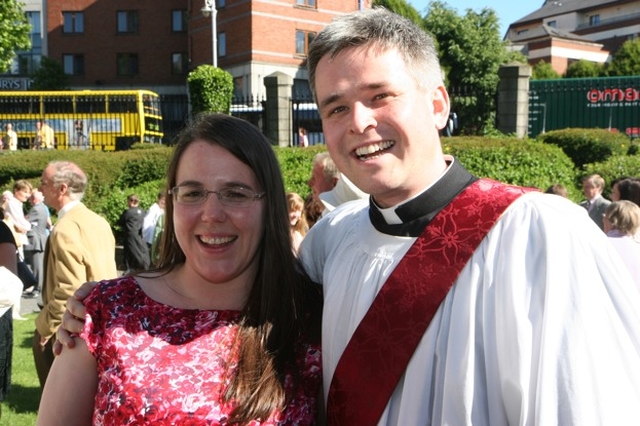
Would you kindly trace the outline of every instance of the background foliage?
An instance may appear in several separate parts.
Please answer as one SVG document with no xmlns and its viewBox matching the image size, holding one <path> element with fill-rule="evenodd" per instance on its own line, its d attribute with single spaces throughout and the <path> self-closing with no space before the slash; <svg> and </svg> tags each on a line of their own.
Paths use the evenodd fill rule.
<svg viewBox="0 0 640 426">
<path fill-rule="evenodd" d="M 4 72 L 9 69 L 17 51 L 26 50 L 30 49 L 31 45 L 31 41 L 29 35 L 31 27 L 23 10 L 23 3 L 16 0 L 2 0 L 0 3 L 0 72 Z"/>
<path fill-rule="evenodd" d="M 628 153 L 632 144 L 626 135 L 609 131 L 605 129 L 586 129 L 566 128 L 568 129 L 555 130 L 539 135 L 538 139 L 544 143 L 551 144 L 560 147 L 567 156 L 569 156 L 577 168 L 581 168 L 586 164 L 605 161 L 610 157 L 614 155 L 624 155 Z"/>
<path fill-rule="evenodd" d="M 57 90 L 68 90 L 69 88 L 70 77 L 64 71 L 62 65 L 58 62 L 47 57 L 42 57 L 40 67 L 33 73 L 32 78 L 33 80 L 29 89 L 35 91 L 40 90 L 44 91 Z"/>
<path fill-rule="evenodd" d="M 221 69 L 207 64 L 199 66 L 188 74 L 187 81 L 191 107 L 193 114 L 204 112 L 216 112 L 229 114 L 230 110 L 233 92 L 233 78 L 231 74 Z"/>
</svg>

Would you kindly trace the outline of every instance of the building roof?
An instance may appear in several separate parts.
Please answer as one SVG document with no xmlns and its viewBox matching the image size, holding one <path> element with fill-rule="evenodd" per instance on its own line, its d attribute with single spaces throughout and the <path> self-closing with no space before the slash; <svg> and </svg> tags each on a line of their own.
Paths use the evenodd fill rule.
<svg viewBox="0 0 640 426">
<path fill-rule="evenodd" d="M 620 0 L 547 0 L 541 8 L 512 23 L 511 26 L 526 23 L 532 21 L 537 21 L 546 18 L 565 14 L 580 11 L 586 11 L 590 9 L 600 8 L 604 6 L 624 2 Z"/>
<path fill-rule="evenodd" d="M 575 34 L 571 32 L 551 27 L 545 24 L 540 25 L 540 26 L 525 32 L 510 37 L 509 41 L 513 43 L 521 43 L 532 40 L 550 37 L 554 38 L 558 38 L 594 44 L 594 41 L 585 37 Z"/>
</svg>

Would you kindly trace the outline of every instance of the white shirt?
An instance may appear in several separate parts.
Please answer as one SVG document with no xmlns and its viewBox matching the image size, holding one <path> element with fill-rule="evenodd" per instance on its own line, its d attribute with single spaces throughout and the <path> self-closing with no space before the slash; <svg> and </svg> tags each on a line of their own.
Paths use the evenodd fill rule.
<svg viewBox="0 0 640 426">
<path fill-rule="evenodd" d="M 143 220 L 143 224 L 142 233 L 143 239 L 149 244 L 153 244 L 154 235 L 155 229 L 156 224 L 161 214 L 163 214 L 163 210 L 158 203 L 154 203 L 149 209 Z"/>
<path fill-rule="evenodd" d="M 382 415 L 379 425 L 614 425 L 637 424 L 640 418 L 640 296 L 620 259 L 612 251 L 604 233 L 584 214 L 584 209 L 561 197 L 531 192 L 513 203 L 480 244 L 438 310 Z M 323 335 L 323 366 L 325 399 L 337 364 L 347 343 L 381 287 L 416 238 L 382 234 L 369 221 L 368 202 L 356 201 L 343 205 L 312 227 L 302 243 L 301 258 L 312 279 L 324 285 Z"/>
<path fill-rule="evenodd" d="M 634 281 L 639 291 L 640 291 L 640 236 L 625 235 L 617 230 L 612 230 L 607 233 L 609 241 L 614 247 L 629 270 Z"/>
</svg>

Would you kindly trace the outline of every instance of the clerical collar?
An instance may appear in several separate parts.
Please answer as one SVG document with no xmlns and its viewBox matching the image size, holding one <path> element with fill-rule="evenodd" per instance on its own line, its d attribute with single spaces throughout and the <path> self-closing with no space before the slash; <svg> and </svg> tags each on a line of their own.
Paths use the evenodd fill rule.
<svg viewBox="0 0 640 426">
<path fill-rule="evenodd" d="M 400 219 L 402 223 L 389 223 L 380 209 L 374 202 L 372 196 L 370 200 L 369 217 L 374 227 L 380 232 L 391 235 L 400 236 L 418 237 L 431 220 L 465 188 L 478 179 L 469 173 L 459 162 L 449 157 L 447 169 L 438 180 L 418 195 L 392 208 L 396 216 Z"/>
</svg>

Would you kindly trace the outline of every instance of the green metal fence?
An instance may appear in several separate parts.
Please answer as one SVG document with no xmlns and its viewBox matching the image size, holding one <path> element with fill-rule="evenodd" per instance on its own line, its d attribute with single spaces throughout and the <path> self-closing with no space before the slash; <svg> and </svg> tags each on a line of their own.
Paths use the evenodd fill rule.
<svg viewBox="0 0 640 426">
<path fill-rule="evenodd" d="M 529 118 L 528 133 L 529 137 L 535 137 L 540 134 L 552 130 L 567 128 L 602 128 L 624 133 L 633 138 L 640 136 L 640 75 L 630 77 L 614 77 L 544 80 L 535 80 L 530 81 L 529 104 Z"/>
</svg>

